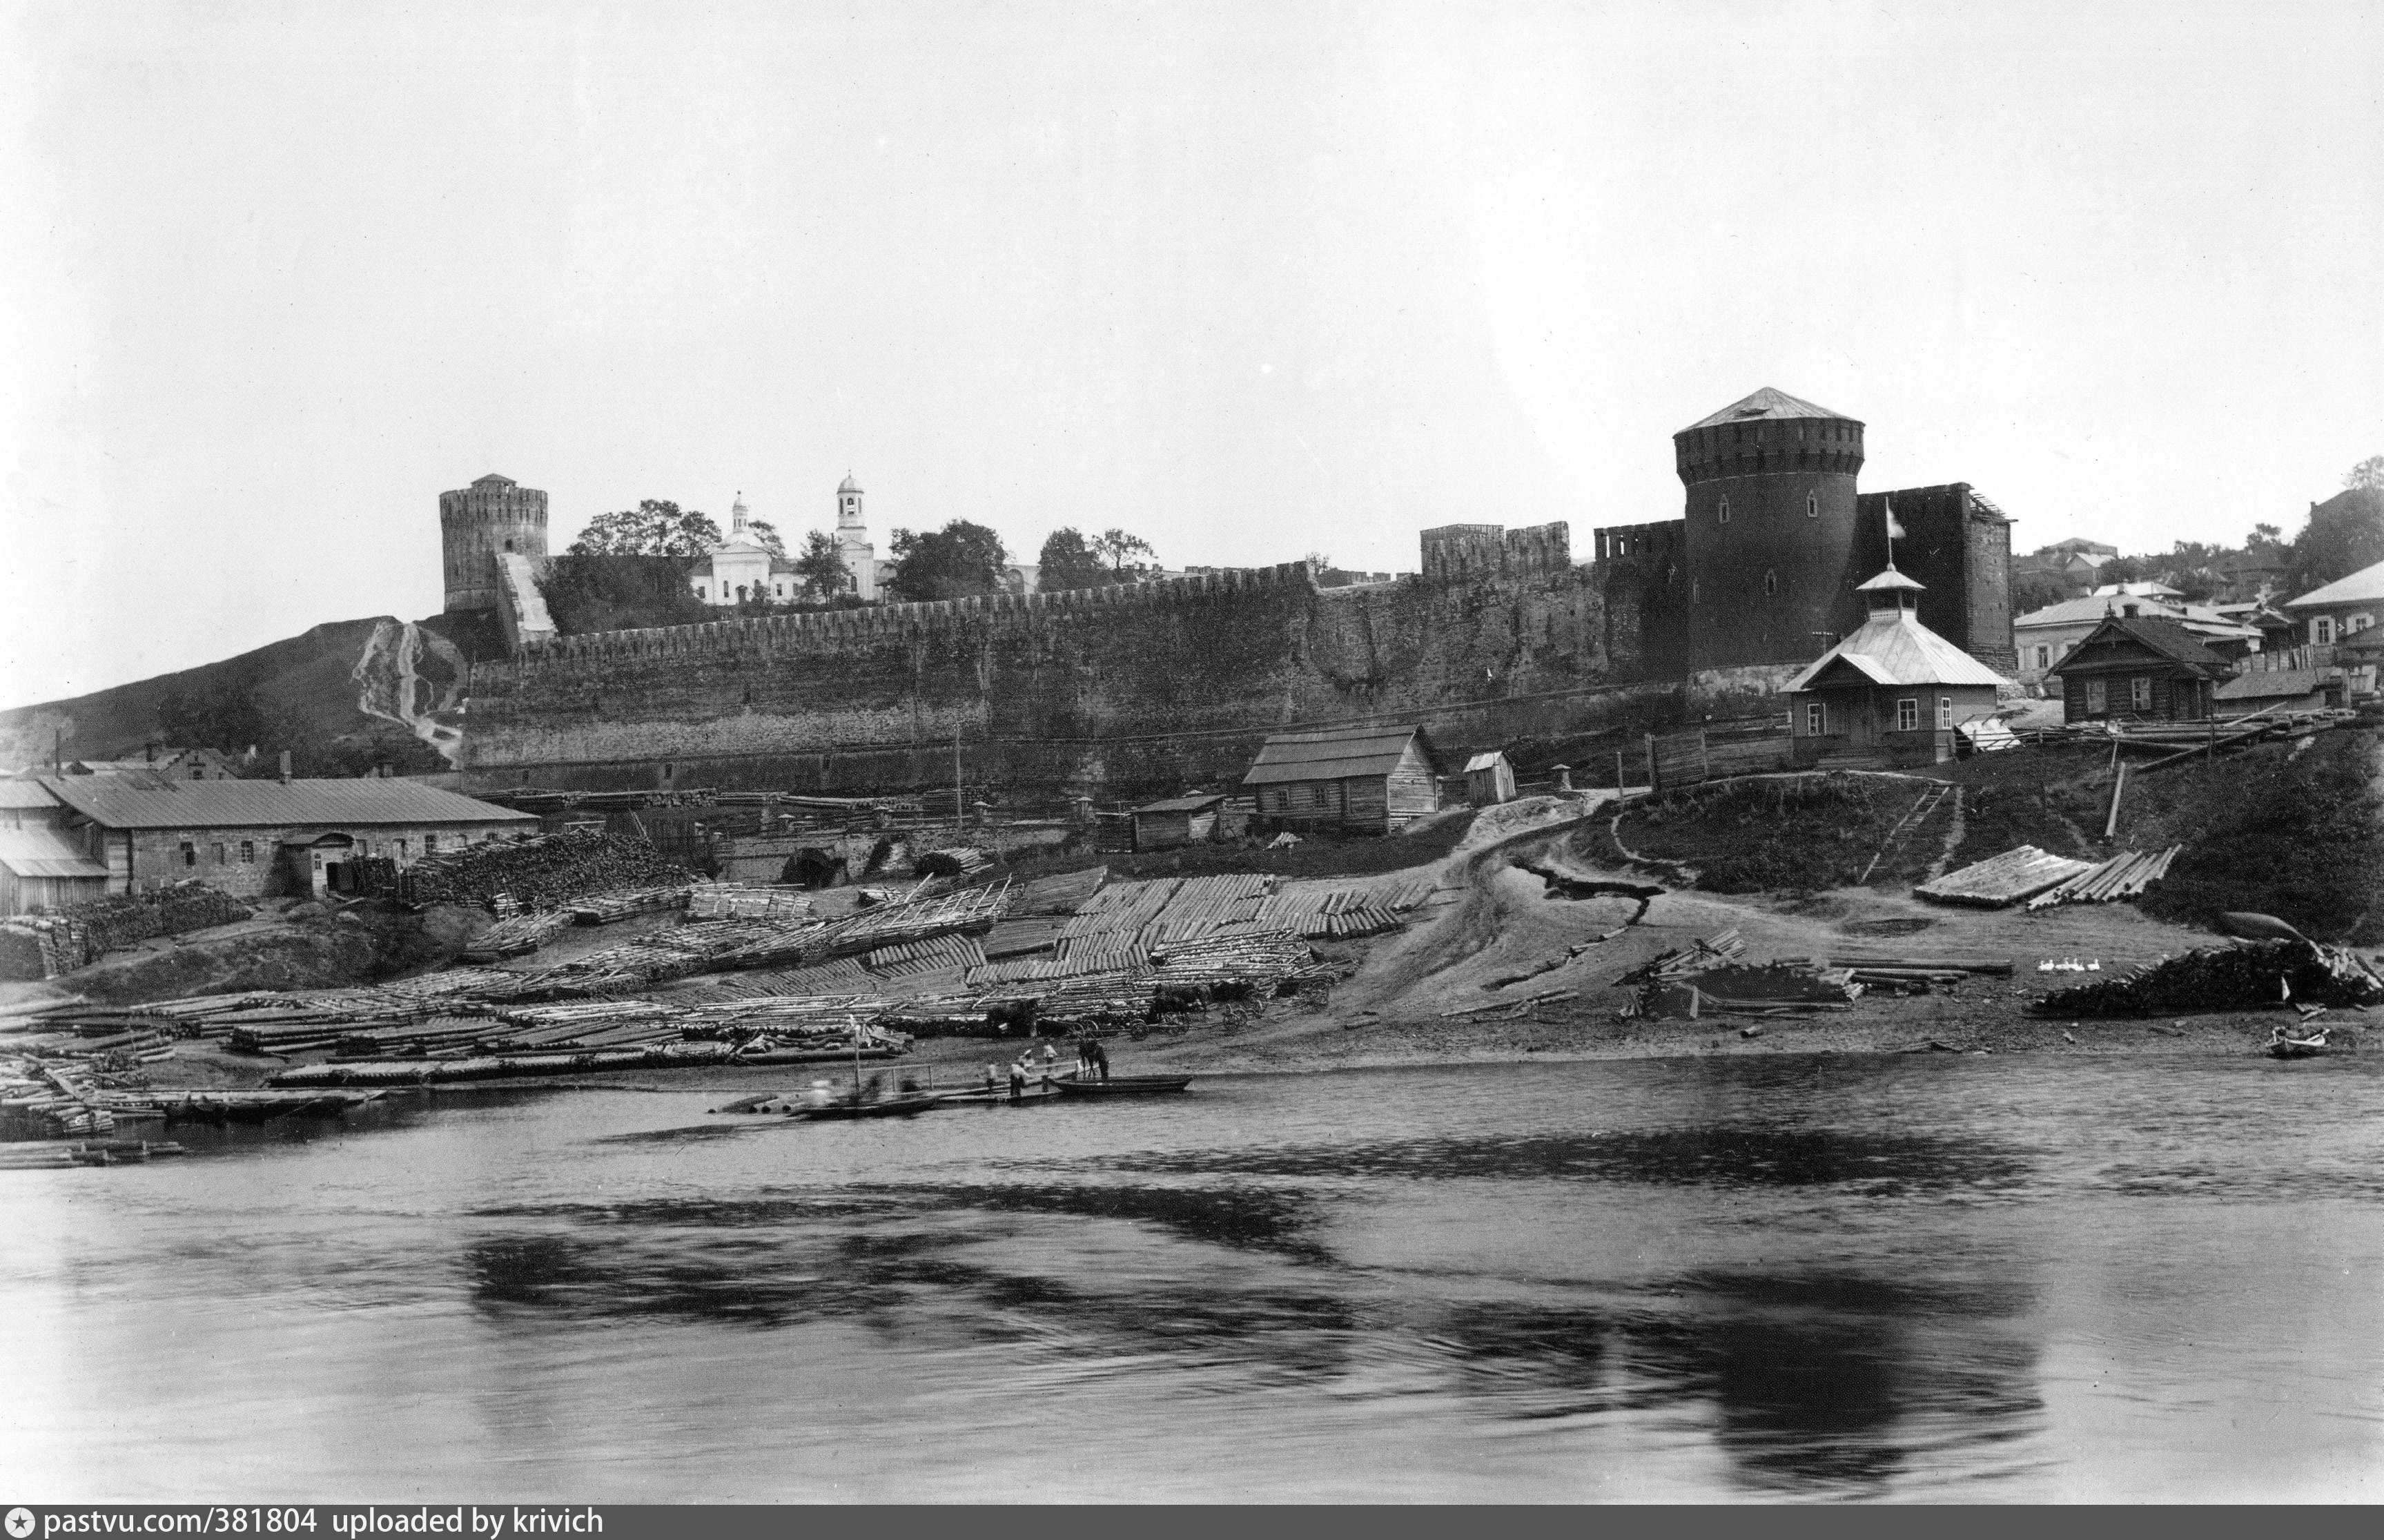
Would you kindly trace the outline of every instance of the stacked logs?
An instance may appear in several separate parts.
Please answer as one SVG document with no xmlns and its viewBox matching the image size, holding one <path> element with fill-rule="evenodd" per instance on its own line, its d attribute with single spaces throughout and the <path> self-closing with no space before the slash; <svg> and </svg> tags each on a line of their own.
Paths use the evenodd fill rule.
<svg viewBox="0 0 2384 1540">
<path fill-rule="evenodd" d="M 638 836 L 613 834 L 594 827 L 576 827 L 525 838 L 486 841 L 423 858 L 396 875 L 396 897 L 416 907 L 442 902 L 488 906 L 499 893 L 509 894 L 526 909 L 553 909 L 588 894 L 667 885 L 683 888 L 694 879 L 660 855 L 651 842 Z"/>
<path fill-rule="evenodd" d="M 2165 957 L 2123 975 L 2057 991 L 2030 1003 L 2030 1013 L 2046 1016 L 2116 1017 L 2191 1012 L 2272 1008 L 2289 1003 L 2326 1006 L 2371 1004 L 2384 1000 L 2384 981 L 2351 950 L 2302 940 L 2275 940 L 2193 950 L 2176 957 Z"/>
</svg>

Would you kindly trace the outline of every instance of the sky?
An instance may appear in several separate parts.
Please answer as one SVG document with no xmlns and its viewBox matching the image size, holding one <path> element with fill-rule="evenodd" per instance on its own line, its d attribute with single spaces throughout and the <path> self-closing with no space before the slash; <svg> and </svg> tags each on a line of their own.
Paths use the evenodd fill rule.
<svg viewBox="0 0 2384 1540">
<path fill-rule="evenodd" d="M 1763 385 L 1866 421 L 1865 490 L 1968 480 L 2017 518 L 2015 550 L 2083 534 L 2136 552 L 2298 522 L 2384 441 L 2384 6 L 2342 5 L 1175 4 L 55 4 L 0 7 L 1 706 L 56 699 L 233 654 L 333 620 L 441 608 L 437 495 L 492 470 L 549 491 L 557 550 L 593 515 L 652 496 L 726 515 L 736 494 L 787 534 L 833 526 L 835 485 L 853 473 L 875 530 L 987 523 L 1025 561 L 1059 526 L 1141 533 L 1165 564 L 1262 565 L 1320 553 L 1360 570 L 1413 570 L 1421 528 L 1568 521 L 1581 559 L 1594 527 L 1680 516 L 1669 435 Z"/>
</svg>

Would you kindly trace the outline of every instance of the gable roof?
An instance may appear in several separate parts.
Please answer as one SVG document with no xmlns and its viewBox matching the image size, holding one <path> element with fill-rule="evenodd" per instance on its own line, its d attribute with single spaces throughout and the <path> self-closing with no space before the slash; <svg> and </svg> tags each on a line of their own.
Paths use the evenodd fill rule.
<svg viewBox="0 0 2384 1540">
<path fill-rule="evenodd" d="M 59 799 L 42 786 L 37 779 L 23 777 L 0 777 L 0 810 L 35 810 L 55 808 L 60 805 Z"/>
<path fill-rule="evenodd" d="M 1771 419 L 1817 418 L 1854 421 L 1857 420 L 1767 386 L 1692 425 L 1683 431 L 1740 422 Z"/>
<path fill-rule="evenodd" d="M 2254 671 L 2238 676 L 2219 687 L 2214 693 L 2214 699 L 2224 701 L 2298 697 L 2323 689 L 2326 677 L 2322 670 L 2312 669 Z"/>
<path fill-rule="evenodd" d="M 1202 794 L 1166 799 L 1143 805 L 1131 810 L 1136 815 L 1161 813 L 1197 813 L 1223 803 L 1226 799 L 1223 794 Z"/>
<path fill-rule="evenodd" d="M 2384 562 L 2380 562 L 2286 602 L 2291 608 L 2345 603 L 2384 601 Z"/>
<path fill-rule="evenodd" d="M 1264 742 L 1241 784 L 1258 785 L 1385 775 L 1397 769 L 1412 741 L 1429 764 L 1432 757 L 1417 726 L 1322 729 L 1271 735 Z"/>
<path fill-rule="evenodd" d="M 1502 751 L 1491 751 L 1472 755 L 1463 766 L 1463 773 L 1469 774 L 1494 769 L 1505 757 Z"/>
<path fill-rule="evenodd" d="M 2055 663 L 2047 673 L 2059 674 L 2090 661 L 2089 649 L 2112 640 L 2130 640 L 2161 658 L 2192 667 L 2205 676 L 2224 679 L 2232 676 L 2228 663 L 2195 640 L 2179 622 L 2170 618 L 2106 617 L 2063 658 Z"/>
<path fill-rule="evenodd" d="M 1912 610 L 1875 611 L 1868 622 L 1802 671 L 1785 689 L 1789 693 L 1813 689 L 1813 682 L 1834 664 L 1844 664 L 1876 685 L 1890 686 L 1935 684 L 1998 686 L 2008 682 L 1992 669 L 1919 623 Z"/>
<path fill-rule="evenodd" d="M 40 783 L 73 810 L 98 824 L 114 828 L 172 828 L 443 824 L 535 826 L 536 817 L 411 780 L 398 778 L 178 781 L 143 776 L 105 776 L 82 777 L 42 777 Z"/>
<path fill-rule="evenodd" d="M 106 877 L 108 869 L 89 860 L 81 848 L 56 830 L 44 827 L 0 828 L 0 863 L 19 877 Z"/>
</svg>

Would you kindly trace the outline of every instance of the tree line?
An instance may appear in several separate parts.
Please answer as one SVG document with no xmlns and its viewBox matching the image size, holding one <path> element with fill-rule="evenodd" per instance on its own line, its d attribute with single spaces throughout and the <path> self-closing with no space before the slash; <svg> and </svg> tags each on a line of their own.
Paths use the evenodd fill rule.
<svg viewBox="0 0 2384 1540">
<path fill-rule="evenodd" d="M 599 514 L 540 578 L 540 591 L 559 629 L 567 634 L 697 623 L 717 617 L 721 608 L 696 596 L 690 578 L 695 565 L 724 540 L 713 516 L 666 500 L 646 499 L 634 508 Z M 1005 591 L 1004 570 L 1012 560 L 998 531 L 971 521 L 955 518 L 936 530 L 892 529 L 888 548 L 893 565 L 881 586 L 885 599 L 906 602 L 962 598 Z M 832 535 L 812 529 L 790 558 L 782 534 L 767 522 L 749 521 L 746 530 L 778 562 L 787 563 L 796 593 L 783 600 L 768 590 L 746 596 L 734 608 L 739 614 L 802 612 L 856 606 L 853 576 Z M 1156 551 L 1147 540 L 1117 527 L 1089 536 L 1072 527 L 1052 531 L 1040 547 L 1038 587 L 1045 591 L 1136 582 Z"/>
<path fill-rule="evenodd" d="M 2109 558 L 2096 571 L 2098 585 L 2154 581 L 2175 589 L 2190 602 L 2209 600 L 2229 587 L 2236 563 L 2275 571 L 2274 589 L 2286 599 L 2306 593 L 2384 560 L 2384 454 L 2355 465 L 2342 478 L 2346 493 L 2314 507 L 2303 528 L 2289 541 L 2277 524 L 2256 523 L 2239 547 L 2180 540 L 2167 553 Z M 2031 573 L 2013 578 L 2013 609 L 2016 616 L 2070 599 L 2075 590 L 2053 574 Z"/>
</svg>

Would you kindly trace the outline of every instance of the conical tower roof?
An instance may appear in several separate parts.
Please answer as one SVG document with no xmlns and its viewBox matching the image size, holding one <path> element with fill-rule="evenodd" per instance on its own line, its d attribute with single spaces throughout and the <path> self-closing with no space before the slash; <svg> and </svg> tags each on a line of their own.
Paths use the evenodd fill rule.
<svg viewBox="0 0 2384 1540">
<path fill-rule="evenodd" d="M 1858 421 L 1841 414 L 1767 386 L 1714 414 L 1693 424 L 1683 431 L 1745 421 L 1774 419 L 1814 418 Z"/>
</svg>

